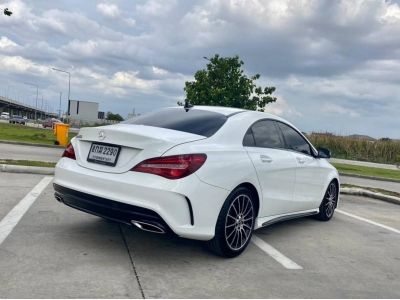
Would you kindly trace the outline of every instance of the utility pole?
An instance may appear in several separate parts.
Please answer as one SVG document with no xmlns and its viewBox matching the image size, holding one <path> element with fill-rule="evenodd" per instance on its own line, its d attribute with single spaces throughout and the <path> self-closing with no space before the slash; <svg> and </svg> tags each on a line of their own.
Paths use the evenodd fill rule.
<svg viewBox="0 0 400 300">
<path fill-rule="evenodd" d="M 61 106 L 62 92 L 60 92 L 59 107 L 59 119 L 61 119 Z"/>
<path fill-rule="evenodd" d="M 42 100 L 41 111 L 41 115 L 40 113 L 41 117 L 41 120 L 45 119 L 43 117 L 43 103 L 44 99 L 43 98 L 43 94 L 42 96 Z"/>
<path fill-rule="evenodd" d="M 69 77 L 68 88 L 68 103 L 70 100 L 70 96 L 71 80 L 71 73 L 65 70 L 54 68 L 52 68 L 53 70 L 65 73 L 67 73 Z"/>
<path fill-rule="evenodd" d="M 25 84 L 30 85 L 36 87 L 36 94 L 35 109 L 35 123 L 37 123 L 37 118 L 38 102 L 38 85 L 30 83 L 26 83 L 25 81 Z"/>
<path fill-rule="evenodd" d="M 36 86 L 37 90 L 36 88 L 36 99 L 35 114 L 35 123 L 37 123 L 37 112 L 38 106 L 37 108 L 38 100 L 38 86 Z"/>
</svg>

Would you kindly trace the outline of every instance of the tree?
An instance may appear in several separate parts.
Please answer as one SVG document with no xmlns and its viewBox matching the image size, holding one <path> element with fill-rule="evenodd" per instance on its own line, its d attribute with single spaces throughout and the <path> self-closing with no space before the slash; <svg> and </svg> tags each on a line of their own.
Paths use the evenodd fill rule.
<svg viewBox="0 0 400 300">
<path fill-rule="evenodd" d="M 113 114 L 113 113 L 109 111 L 108 113 L 107 111 L 106 119 L 109 120 L 118 121 L 122 121 L 124 120 L 122 116 L 118 114 Z"/>
<path fill-rule="evenodd" d="M 205 69 L 197 71 L 194 76 L 196 80 L 185 82 L 186 101 L 193 105 L 227 106 L 232 107 L 263 111 L 268 103 L 274 102 L 278 99 L 272 95 L 276 88 L 274 87 L 263 87 L 255 85 L 255 81 L 260 78 L 259 74 L 249 77 L 245 74 L 242 68 L 244 63 L 238 56 L 230 57 L 221 57 L 217 54 L 210 59 Z M 183 105 L 179 101 L 178 105 Z"/>
</svg>

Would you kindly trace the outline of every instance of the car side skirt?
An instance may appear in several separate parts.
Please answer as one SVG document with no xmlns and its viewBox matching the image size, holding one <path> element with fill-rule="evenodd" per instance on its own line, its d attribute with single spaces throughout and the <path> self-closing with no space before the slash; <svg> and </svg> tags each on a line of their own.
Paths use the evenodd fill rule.
<svg viewBox="0 0 400 300">
<path fill-rule="evenodd" d="M 296 212 L 288 214 L 286 214 L 271 216 L 266 217 L 258 218 L 255 229 L 261 228 L 267 226 L 280 222 L 298 218 L 305 217 L 317 214 L 319 213 L 319 209 L 317 208 L 318 209 L 314 209 Z"/>
</svg>

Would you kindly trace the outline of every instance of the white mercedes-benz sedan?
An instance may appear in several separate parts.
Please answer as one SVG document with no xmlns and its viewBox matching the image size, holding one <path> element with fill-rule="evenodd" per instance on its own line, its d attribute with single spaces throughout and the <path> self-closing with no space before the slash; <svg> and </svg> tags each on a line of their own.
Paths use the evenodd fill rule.
<svg viewBox="0 0 400 300">
<path fill-rule="evenodd" d="M 69 206 L 85 212 L 134 226 L 146 231 L 174 234 L 185 238 L 208 241 L 209 246 L 215 253 L 227 257 L 237 256 L 245 249 L 250 241 L 253 230 L 276 222 L 293 218 L 314 215 L 317 219 L 325 221 L 331 219 L 339 199 L 339 178 L 337 170 L 326 160 L 331 156 L 327 149 L 316 149 L 299 130 L 282 118 L 266 113 L 232 108 L 197 106 L 190 108 L 177 107 L 164 109 L 137 117 L 116 125 L 87 128 L 82 128 L 66 149 L 56 167 L 54 181 L 55 196 L 57 200 Z"/>
</svg>

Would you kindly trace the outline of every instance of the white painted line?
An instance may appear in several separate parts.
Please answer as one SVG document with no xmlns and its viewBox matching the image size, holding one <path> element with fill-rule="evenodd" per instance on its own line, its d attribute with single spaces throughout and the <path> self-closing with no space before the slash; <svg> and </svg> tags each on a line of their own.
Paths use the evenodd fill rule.
<svg viewBox="0 0 400 300">
<path fill-rule="evenodd" d="M 281 253 L 279 251 L 263 240 L 254 235 L 253 236 L 251 240 L 251 241 L 262 250 L 265 252 L 279 263 L 285 267 L 287 269 L 303 269 L 302 267 Z"/>
<path fill-rule="evenodd" d="M 46 176 L 8 213 L 0 222 L 0 245 L 1 245 L 21 219 L 38 197 L 51 181 L 52 181 L 53 177 Z"/>
<path fill-rule="evenodd" d="M 338 209 L 334 210 L 337 212 L 345 215 L 359 220 L 385 229 L 393 232 L 396 233 L 400 234 L 400 230 L 395 229 L 395 228 L 384 225 L 373 221 L 356 215 L 349 213 Z"/>
</svg>

